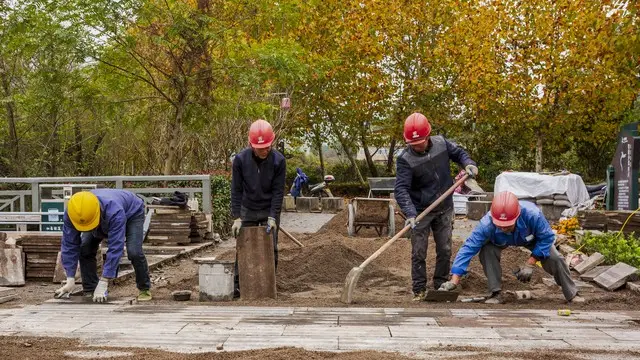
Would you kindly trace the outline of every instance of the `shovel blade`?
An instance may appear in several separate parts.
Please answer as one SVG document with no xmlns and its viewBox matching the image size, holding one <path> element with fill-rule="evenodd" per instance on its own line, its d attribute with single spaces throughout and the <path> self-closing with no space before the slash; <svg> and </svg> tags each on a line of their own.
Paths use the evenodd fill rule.
<svg viewBox="0 0 640 360">
<path fill-rule="evenodd" d="M 353 267 L 350 271 L 346 277 L 341 298 L 341 301 L 346 304 L 351 304 L 353 300 L 353 293 L 358 281 L 360 276 L 365 268 L 357 267 Z"/>
<path fill-rule="evenodd" d="M 454 302 L 457 300 L 459 293 L 454 291 L 434 290 L 427 290 L 424 301 L 439 302 Z"/>
</svg>

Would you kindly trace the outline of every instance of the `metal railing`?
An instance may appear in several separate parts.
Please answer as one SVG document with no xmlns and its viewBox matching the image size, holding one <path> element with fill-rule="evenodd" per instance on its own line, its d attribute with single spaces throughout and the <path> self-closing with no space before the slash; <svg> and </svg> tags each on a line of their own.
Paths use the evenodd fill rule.
<svg viewBox="0 0 640 360">
<path fill-rule="evenodd" d="M 62 177 L 20 178 L 0 178 L 0 183 L 15 183 L 30 184 L 30 190 L 18 190 L 14 191 L 8 190 L 0 191 L 0 196 L 9 196 L 11 199 L 4 200 L 0 199 L 0 211 L 9 207 L 13 212 L 16 207 L 15 204 L 19 199 L 19 205 L 20 211 L 25 212 L 25 197 L 30 196 L 31 200 L 31 210 L 36 211 L 40 208 L 39 189 L 39 184 L 56 183 L 113 183 L 117 189 L 125 189 L 134 193 L 141 194 L 170 194 L 176 191 L 188 193 L 190 197 L 194 197 L 196 193 L 202 193 L 202 211 L 206 214 L 211 214 L 212 209 L 211 204 L 211 180 L 209 175 L 172 175 L 170 176 L 104 176 L 82 177 Z M 125 183 L 130 182 L 157 182 L 159 181 L 163 182 L 186 181 L 197 181 L 201 183 L 201 187 L 179 188 L 172 188 L 168 187 L 158 188 L 125 188 Z"/>
</svg>

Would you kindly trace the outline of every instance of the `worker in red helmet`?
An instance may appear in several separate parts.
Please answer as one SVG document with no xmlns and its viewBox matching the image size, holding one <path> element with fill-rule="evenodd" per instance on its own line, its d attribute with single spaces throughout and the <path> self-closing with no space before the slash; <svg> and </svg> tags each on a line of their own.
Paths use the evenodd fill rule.
<svg viewBox="0 0 640 360">
<path fill-rule="evenodd" d="M 415 217 L 430 205 L 453 185 L 450 166 L 450 161 L 455 162 L 474 178 L 478 174 L 478 167 L 463 148 L 441 136 L 431 136 L 431 124 L 423 114 L 413 113 L 406 120 L 404 126 L 404 136 L 407 146 L 398 157 L 396 167 L 395 198 L 406 218 L 405 225 L 411 225 L 412 263 L 412 288 L 415 302 L 424 299 L 427 285 L 426 258 L 429 234 L 433 232 L 437 256 L 433 278 L 433 286 L 436 290 L 449 279 L 454 213 L 452 196 L 448 197 L 418 223 Z"/>
<path fill-rule="evenodd" d="M 531 251 L 531 257 L 514 272 L 518 280 L 529 283 L 533 275 L 536 263 L 540 261 L 544 270 L 554 277 L 556 283 L 560 285 L 567 302 L 582 302 L 586 300 L 578 295 L 577 287 L 571 277 L 568 266 L 553 245 L 555 241 L 555 235 L 540 209 L 533 203 L 519 200 L 513 193 L 505 191 L 496 194 L 492 202 L 490 211 L 483 217 L 470 236 L 459 250 L 453 264 L 451 272 L 452 276 L 450 281 L 443 284 L 439 290 L 455 291 L 459 285 L 460 277 L 466 274 L 468 266 L 472 257 L 479 253 L 481 263 L 488 281 L 489 298 L 485 303 L 496 304 L 502 303 L 501 288 L 502 274 L 500 260 L 502 250 L 509 246 L 519 246 L 524 247 Z"/>
<path fill-rule="evenodd" d="M 251 124 L 249 131 L 249 147 L 241 151 L 233 160 L 231 192 L 231 210 L 234 221 L 231 231 L 233 236 L 237 237 L 242 226 L 265 226 L 265 231 L 273 237 L 275 261 L 276 267 L 278 260 L 277 237 L 285 186 L 286 164 L 284 156 L 272 147 L 275 135 L 271 125 L 266 120 L 258 120 Z M 234 296 L 239 298 L 239 280 L 237 262 L 236 257 L 235 286 Z"/>
</svg>

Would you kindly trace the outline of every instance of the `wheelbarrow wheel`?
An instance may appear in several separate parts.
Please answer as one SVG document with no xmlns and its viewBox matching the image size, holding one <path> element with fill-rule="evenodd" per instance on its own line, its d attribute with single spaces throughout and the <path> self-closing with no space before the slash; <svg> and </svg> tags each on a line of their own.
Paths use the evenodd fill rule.
<svg viewBox="0 0 640 360">
<path fill-rule="evenodd" d="M 354 226 L 355 218 L 355 212 L 354 208 L 352 204 L 348 204 L 348 225 L 347 223 L 348 229 L 348 235 L 351 236 L 355 236 L 355 224 Z"/>
</svg>

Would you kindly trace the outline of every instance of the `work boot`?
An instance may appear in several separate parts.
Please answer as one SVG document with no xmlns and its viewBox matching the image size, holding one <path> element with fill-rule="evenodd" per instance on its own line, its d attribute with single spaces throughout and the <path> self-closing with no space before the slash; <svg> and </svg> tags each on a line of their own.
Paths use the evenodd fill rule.
<svg viewBox="0 0 640 360">
<path fill-rule="evenodd" d="M 143 301 L 148 301 L 152 300 L 152 296 L 149 289 L 145 290 L 140 290 L 137 299 L 139 301 L 145 302 Z"/>
<path fill-rule="evenodd" d="M 424 301 L 425 297 L 425 291 L 421 291 L 417 293 L 414 293 L 414 297 L 413 297 L 412 301 Z"/>
<path fill-rule="evenodd" d="M 499 290 L 498 292 L 494 292 L 485 302 L 485 304 L 503 304 L 504 302 L 503 297 L 502 299 L 502 294 Z"/>
</svg>

